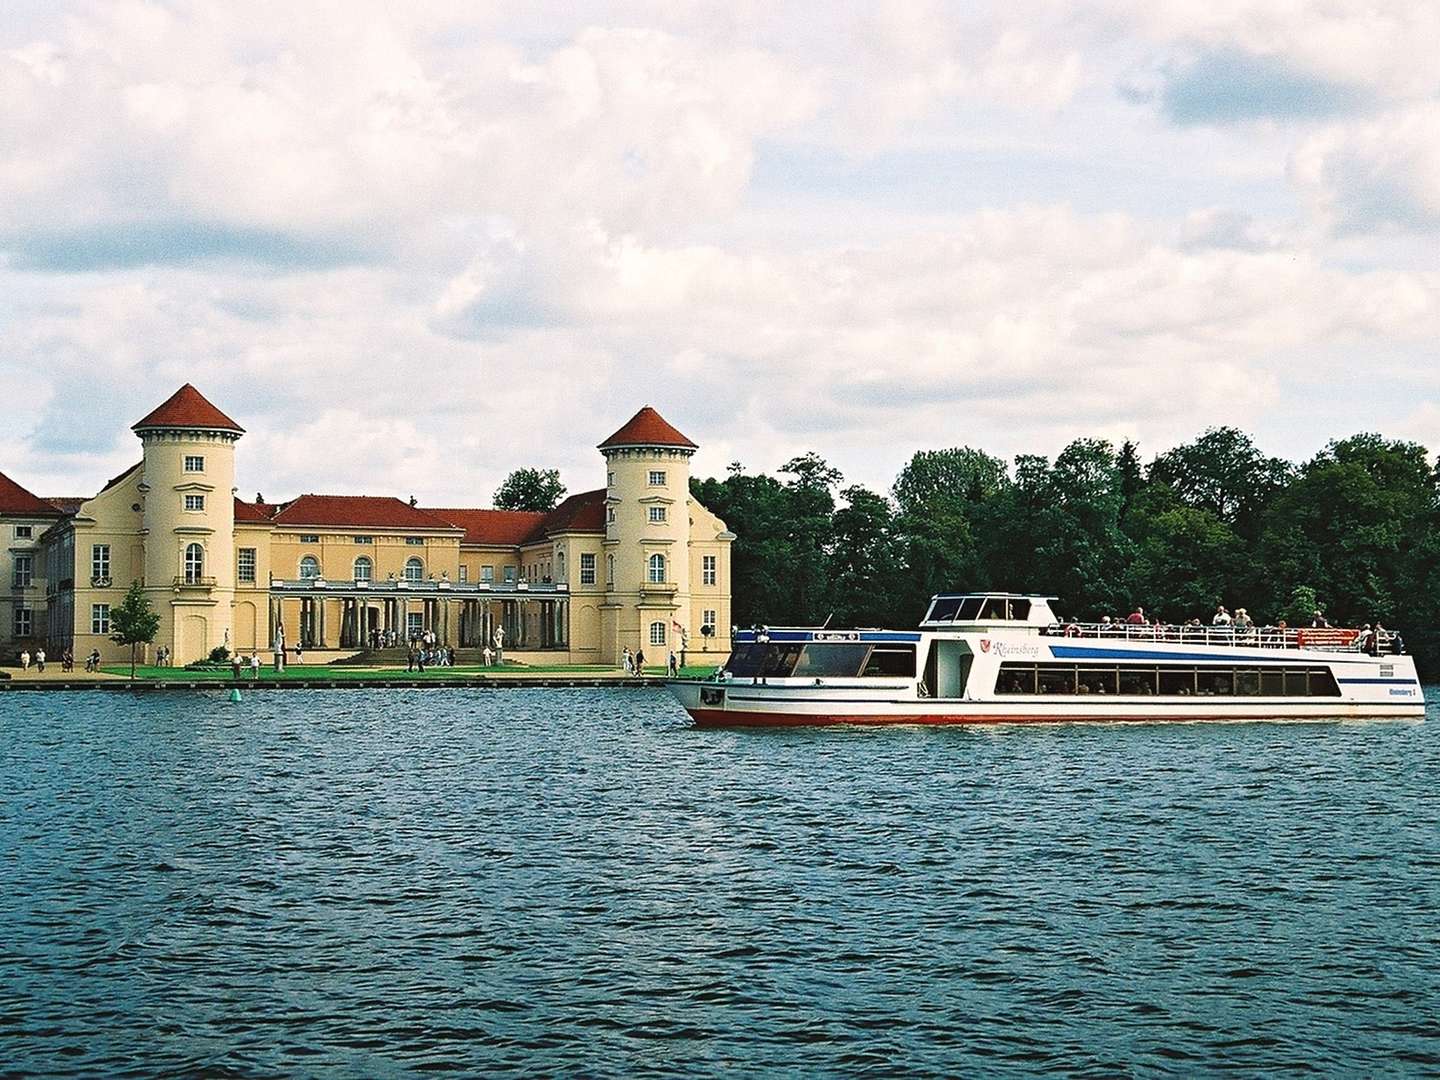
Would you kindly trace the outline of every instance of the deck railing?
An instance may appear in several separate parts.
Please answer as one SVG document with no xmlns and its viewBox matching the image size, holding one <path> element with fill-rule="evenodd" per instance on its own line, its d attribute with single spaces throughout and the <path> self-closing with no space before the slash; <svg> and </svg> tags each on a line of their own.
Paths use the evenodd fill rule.
<svg viewBox="0 0 1440 1080">
<path fill-rule="evenodd" d="M 1375 643 L 1363 638 L 1362 630 L 1343 628 L 1290 628 L 1272 627 L 1194 626 L 1117 622 L 1056 624 L 1042 631 L 1046 636 L 1091 639 L 1112 639 L 1179 644 L 1350 652 L 1372 651 L 1379 654 L 1394 652 L 1395 634 L 1382 628 Z"/>
</svg>

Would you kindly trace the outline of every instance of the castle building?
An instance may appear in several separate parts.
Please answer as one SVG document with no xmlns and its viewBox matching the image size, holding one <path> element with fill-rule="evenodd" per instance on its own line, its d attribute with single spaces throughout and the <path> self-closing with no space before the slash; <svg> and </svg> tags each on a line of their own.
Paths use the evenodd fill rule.
<svg viewBox="0 0 1440 1080">
<path fill-rule="evenodd" d="M 140 582 L 162 624 L 149 653 L 165 646 L 176 665 L 202 659 L 219 645 L 243 653 L 299 646 L 320 662 L 432 631 L 442 644 L 476 652 L 499 637 L 508 658 L 531 662 L 615 664 L 626 647 L 660 663 L 668 651 L 722 651 L 730 617 L 730 549 L 734 534 L 689 493 L 689 470 L 695 445 L 647 405 L 601 444 L 606 486 L 571 496 L 549 513 L 429 507 L 392 497 L 305 494 L 284 502 L 239 499 L 235 487 L 235 455 L 245 430 L 187 384 L 134 426 L 143 458 L 90 498 L 40 498 L 0 473 L 0 573 L 12 588 L 0 596 L 0 656 L 9 663 L 21 648 L 43 644 L 55 658 L 68 647 L 80 658 L 97 648 L 106 660 L 122 661 L 129 650 L 111 641 L 110 615 L 132 582 Z"/>
</svg>

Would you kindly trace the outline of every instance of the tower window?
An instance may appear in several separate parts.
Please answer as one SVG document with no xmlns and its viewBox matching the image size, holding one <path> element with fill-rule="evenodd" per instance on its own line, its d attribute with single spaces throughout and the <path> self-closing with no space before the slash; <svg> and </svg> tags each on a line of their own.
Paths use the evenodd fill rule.
<svg viewBox="0 0 1440 1080">
<path fill-rule="evenodd" d="M 657 553 L 650 557 L 648 563 L 648 582 L 659 584 L 666 582 L 666 561 L 664 555 Z"/>
<path fill-rule="evenodd" d="M 203 511 L 205 508 L 205 496 L 201 494 L 186 494 L 184 497 L 184 509 L 187 511 Z"/>
<path fill-rule="evenodd" d="M 611 586 L 615 585 L 615 557 L 612 555 L 607 555 L 607 584 Z"/>
<path fill-rule="evenodd" d="M 202 473 L 205 469 L 205 460 L 203 456 L 195 455 L 185 455 L 183 468 L 186 473 Z"/>
<path fill-rule="evenodd" d="M 648 508 L 648 520 L 652 523 L 664 523 L 667 518 L 666 507 L 662 506 L 652 506 Z"/>
<path fill-rule="evenodd" d="M 666 472 L 662 470 L 650 470 L 648 473 L 648 484 L 651 486 L 664 486 L 666 482 Z"/>
<path fill-rule="evenodd" d="M 616 512 L 614 507 L 609 507 L 607 510 L 607 524 L 614 524 L 616 520 Z"/>
<path fill-rule="evenodd" d="M 204 552 L 202 546 L 197 543 L 191 543 L 185 548 L 184 557 L 184 579 L 187 584 L 200 584 L 204 571 Z"/>
<path fill-rule="evenodd" d="M 92 545 L 92 572 L 91 576 L 94 581 L 110 579 L 110 546 L 106 544 Z"/>
</svg>

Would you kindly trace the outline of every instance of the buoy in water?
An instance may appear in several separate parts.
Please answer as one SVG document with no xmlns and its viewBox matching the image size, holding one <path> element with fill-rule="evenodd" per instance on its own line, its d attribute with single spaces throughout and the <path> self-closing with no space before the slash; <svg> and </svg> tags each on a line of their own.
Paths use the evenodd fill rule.
<svg viewBox="0 0 1440 1080">
<path fill-rule="evenodd" d="M 242 700 L 241 690 L 238 688 L 231 688 L 229 700 L 232 703 L 240 703 Z"/>
</svg>

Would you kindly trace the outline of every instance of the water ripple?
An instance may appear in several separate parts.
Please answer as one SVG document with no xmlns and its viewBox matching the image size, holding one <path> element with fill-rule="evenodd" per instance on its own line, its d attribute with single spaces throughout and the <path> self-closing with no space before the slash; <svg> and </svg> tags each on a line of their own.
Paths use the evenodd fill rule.
<svg viewBox="0 0 1440 1080">
<path fill-rule="evenodd" d="M 178 1077 L 481 1075 L 689 1076 L 734 1074 L 955 1076 L 1440 1075 L 1440 787 L 1440 712 L 1424 724 L 1264 725 L 700 732 L 655 691 L 454 691 L 253 695 L 238 706 L 218 696 L 3 695 L 0 716 L 0 1075 Z"/>
</svg>

